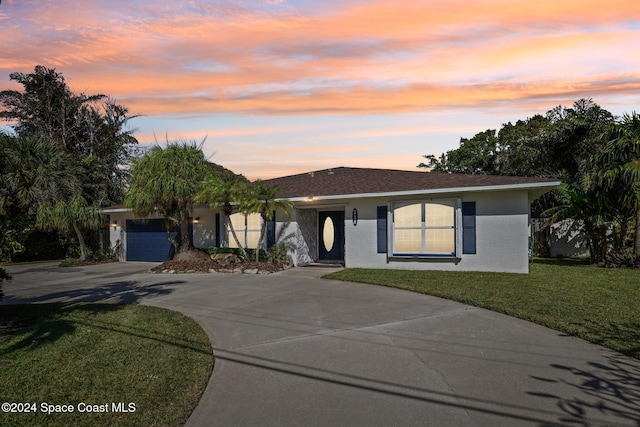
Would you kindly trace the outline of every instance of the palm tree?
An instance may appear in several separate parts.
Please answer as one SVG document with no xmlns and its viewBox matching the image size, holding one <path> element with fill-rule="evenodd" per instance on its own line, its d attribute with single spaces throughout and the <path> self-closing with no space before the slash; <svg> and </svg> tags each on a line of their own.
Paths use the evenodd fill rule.
<svg viewBox="0 0 640 427">
<path fill-rule="evenodd" d="M 231 215 L 238 210 L 237 208 L 246 204 L 245 200 L 248 192 L 246 179 L 241 177 L 237 177 L 231 180 L 225 180 L 216 175 L 212 175 L 202 183 L 202 187 L 197 197 L 197 202 L 206 203 L 215 208 L 221 206 L 226 219 L 226 223 L 244 259 L 248 257 L 244 246 L 240 241 L 234 228 L 231 219 Z"/>
<path fill-rule="evenodd" d="M 133 162 L 133 167 L 131 171 L 132 179 L 125 196 L 125 205 L 133 210 L 134 214 L 142 218 L 154 215 L 163 215 L 165 222 L 179 227 L 181 240 L 177 241 L 169 236 L 168 240 L 174 245 L 177 257 L 189 257 L 197 255 L 193 245 L 193 237 L 189 231 L 189 217 L 193 209 L 196 197 L 200 190 L 202 183 L 211 172 L 201 149 L 202 144 L 198 145 L 194 142 L 178 141 L 173 143 L 168 143 L 166 148 L 155 146 L 146 154 Z"/>
<path fill-rule="evenodd" d="M 74 232 L 78 240 L 80 247 L 80 260 L 85 260 L 88 254 L 87 247 L 82 233 L 81 228 L 97 228 L 104 223 L 104 216 L 101 210 L 98 206 L 91 206 L 87 202 L 81 195 L 77 194 L 72 196 L 68 201 L 62 199 L 43 204 L 38 209 L 36 216 L 36 225 L 40 228 L 53 230 L 57 230 L 64 233 Z"/>
<path fill-rule="evenodd" d="M 98 206 L 90 204 L 83 196 L 83 188 L 80 179 L 81 165 L 72 157 L 64 152 L 52 142 L 36 138 L 13 137 L 4 135 L 0 137 L 0 157 L 3 171 L 0 183 L 2 194 L 0 198 L 0 211 L 4 214 L 11 211 L 15 214 L 21 214 L 35 217 L 37 228 L 66 232 L 74 232 L 80 245 L 81 260 L 86 259 L 88 251 L 82 233 L 82 228 L 98 228 L 103 222 L 103 216 Z"/>
<path fill-rule="evenodd" d="M 249 213 L 259 213 L 261 217 L 261 229 L 259 238 L 256 249 L 256 261 L 259 261 L 259 250 L 263 242 L 266 233 L 267 223 L 273 220 L 276 210 L 283 210 L 289 218 L 289 209 L 293 208 L 293 203 L 288 200 L 276 198 L 279 191 L 279 187 L 271 187 L 267 185 L 262 181 L 257 181 L 254 185 L 250 187 L 249 196 L 243 202 L 243 210 Z"/>
<path fill-rule="evenodd" d="M 604 221 L 598 201 L 596 193 L 586 191 L 572 184 L 562 183 L 559 187 L 561 192 L 562 204 L 542 212 L 540 216 L 548 218 L 546 222 L 547 226 L 566 219 L 573 219 L 580 222 L 584 229 L 586 242 L 589 248 L 591 261 L 593 263 L 604 261 L 606 249 L 606 230 Z"/>
<path fill-rule="evenodd" d="M 630 221 L 635 221 L 634 256 L 640 256 L 640 116 L 633 112 L 631 115 L 625 114 L 622 118 L 612 129 L 609 142 L 585 164 L 585 182 L 592 191 L 600 191 L 602 207 L 610 212 L 612 218 L 622 224 L 622 238 L 626 237 L 626 224 Z"/>
</svg>

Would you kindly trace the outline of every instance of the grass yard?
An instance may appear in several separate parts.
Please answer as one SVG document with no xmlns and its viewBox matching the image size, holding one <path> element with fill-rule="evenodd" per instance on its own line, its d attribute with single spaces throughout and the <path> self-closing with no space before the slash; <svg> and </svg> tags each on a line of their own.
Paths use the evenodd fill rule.
<svg viewBox="0 0 640 427">
<path fill-rule="evenodd" d="M 75 304 L 34 304 L 15 306 L 0 306 L 0 402 L 15 402 L 14 408 L 31 413 L 6 413 L 4 404 L 0 419 L 0 425 L 23 426 L 182 426 L 197 404 L 212 371 L 213 357 L 210 343 L 204 331 L 192 320 L 178 313 L 162 309 L 136 305 Z M 42 410 L 59 411 L 70 409 L 74 412 L 44 414 Z"/>
<path fill-rule="evenodd" d="M 599 268 L 585 265 L 578 260 L 561 260 L 535 259 L 528 275 L 501 273 L 443 272 L 349 269 L 325 276 L 326 278 L 387 286 L 445 298 L 488 309 L 524 319 L 579 337 L 640 359 L 640 270 Z"/>
</svg>

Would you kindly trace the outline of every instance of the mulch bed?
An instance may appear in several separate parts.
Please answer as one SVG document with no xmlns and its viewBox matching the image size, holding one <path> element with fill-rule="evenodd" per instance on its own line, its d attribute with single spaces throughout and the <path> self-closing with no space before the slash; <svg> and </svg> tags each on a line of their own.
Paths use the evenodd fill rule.
<svg viewBox="0 0 640 427">
<path fill-rule="evenodd" d="M 261 273 L 265 274 L 284 270 L 290 267 L 286 264 L 277 264 L 265 262 L 246 262 L 222 264 L 210 259 L 197 259 L 193 260 L 173 260 L 165 262 L 149 270 L 155 273 L 208 273 L 212 271 L 227 273 L 236 273 L 240 272 L 251 273 Z"/>
<path fill-rule="evenodd" d="M 77 260 L 69 262 L 65 262 L 60 266 L 65 267 L 71 267 L 86 266 L 103 264 L 108 263 L 117 262 L 117 260 L 112 258 L 106 258 L 108 259 L 96 260 L 89 259 L 83 261 Z"/>
</svg>

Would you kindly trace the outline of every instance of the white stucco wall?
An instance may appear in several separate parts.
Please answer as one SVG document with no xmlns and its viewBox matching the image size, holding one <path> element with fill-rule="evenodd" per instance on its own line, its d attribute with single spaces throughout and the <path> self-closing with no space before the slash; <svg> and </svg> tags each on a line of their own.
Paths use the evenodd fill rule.
<svg viewBox="0 0 640 427">
<path fill-rule="evenodd" d="M 117 255 L 119 261 L 126 261 L 126 228 L 125 230 L 126 219 L 129 218 L 130 214 L 123 212 L 109 213 L 109 225 L 110 247 L 113 252 L 117 246 L 116 256 Z"/>
<path fill-rule="evenodd" d="M 524 190 L 486 193 L 466 193 L 461 197 L 461 201 L 476 201 L 476 254 L 468 255 L 460 254 L 457 260 L 439 258 L 417 259 L 394 259 L 391 254 L 377 254 L 377 206 L 385 205 L 394 200 L 386 199 L 365 199 L 353 200 L 345 209 L 345 231 L 346 237 L 345 263 L 347 267 L 423 270 L 482 271 L 494 271 L 524 273 L 528 273 L 528 219 L 529 205 L 527 193 Z M 354 226 L 352 220 L 352 208 L 358 209 L 358 223 Z M 442 199 L 455 199 L 457 195 L 442 195 Z"/>
<path fill-rule="evenodd" d="M 215 211 L 207 207 L 196 207 L 191 217 L 198 220 L 193 223 L 193 242 L 195 247 L 208 247 L 215 246 L 217 232 L 216 228 Z"/>
<path fill-rule="evenodd" d="M 337 204 L 307 203 L 299 209 L 293 209 L 289 217 L 278 211 L 276 233 L 279 238 L 279 244 L 285 244 L 295 265 L 303 265 L 316 261 L 318 254 L 318 212 L 324 210 L 345 210 L 345 265 L 349 267 L 421 270 L 486 271 L 527 273 L 529 265 L 528 246 L 529 202 L 527 192 L 523 190 L 514 191 L 468 192 L 461 194 L 442 194 L 437 197 L 412 197 L 405 200 L 419 201 L 444 199 L 476 202 L 476 254 L 465 255 L 459 250 L 459 258 L 400 259 L 384 253 L 377 253 L 377 207 L 400 201 L 400 198 L 360 198 L 341 201 Z M 194 243 L 196 247 L 214 246 L 216 241 L 216 231 L 215 211 L 206 207 L 198 207 L 192 216 L 199 219 L 194 226 Z M 121 260 L 126 260 L 126 220 L 133 218 L 130 212 L 115 212 L 110 214 L 110 224 L 109 231 L 112 248 L 119 239 L 122 245 Z M 351 221 L 354 207 L 358 212 L 358 221 L 356 225 Z"/>
</svg>

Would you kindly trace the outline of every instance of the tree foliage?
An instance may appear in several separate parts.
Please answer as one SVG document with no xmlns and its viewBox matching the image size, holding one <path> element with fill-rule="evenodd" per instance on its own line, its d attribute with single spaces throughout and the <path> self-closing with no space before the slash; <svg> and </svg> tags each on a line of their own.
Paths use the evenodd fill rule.
<svg viewBox="0 0 640 427">
<path fill-rule="evenodd" d="M 535 201 L 531 211 L 535 215 L 548 215 L 555 220 L 571 217 L 582 223 L 594 262 L 603 262 L 610 253 L 624 251 L 629 245 L 629 235 L 633 234 L 633 253 L 637 258 L 640 254 L 640 148 L 640 120 L 635 113 L 618 118 L 589 99 L 580 99 L 570 107 L 557 106 L 546 113 L 512 123 L 504 124 L 498 132 L 490 129 L 479 133 L 471 138 L 461 138 L 459 148 L 444 153 L 439 157 L 427 154 L 428 163 L 421 163 L 418 167 L 427 167 L 434 171 L 477 174 L 553 177 L 563 180 L 562 189 L 547 194 Z M 613 233 L 607 233 L 607 227 L 613 227 Z"/>
<path fill-rule="evenodd" d="M 48 141 L 63 152 L 69 154 L 85 166 L 80 176 L 88 193 L 84 195 L 91 203 L 105 206 L 122 202 L 123 188 L 126 178 L 126 169 L 121 167 L 128 163 L 127 145 L 137 143 L 132 130 L 127 127 L 128 121 L 135 116 L 130 116 L 127 108 L 116 103 L 113 99 L 101 94 L 94 95 L 76 94 L 67 85 L 63 75 L 55 70 L 40 65 L 35 67 L 34 72 L 27 74 L 16 72 L 10 74 L 10 79 L 22 85 L 23 91 L 11 90 L 0 91 L 0 118 L 9 122 L 18 136 Z"/>
<path fill-rule="evenodd" d="M 34 218 L 36 228 L 55 230 L 65 233 L 74 233 L 78 240 L 82 260 L 87 258 L 87 248 L 82 233 L 82 228 L 98 228 L 103 222 L 103 215 L 98 206 L 90 204 L 84 196 L 83 184 L 80 178 L 82 167 L 72 156 L 60 150 L 50 141 L 33 137 L 11 137 L 7 135 L 0 135 L 0 164 L 5 172 L 0 175 L 0 187 L 2 191 L 0 198 L 0 212 L 8 218 L 4 222 L 12 221 L 13 226 L 22 223 L 20 228 L 8 228 L 4 230 L 2 239 L 15 248 L 23 243 L 14 237 L 25 229 L 28 218 Z"/>
<path fill-rule="evenodd" d="M 261 230 L 256 249 L 256 261 L 259 261 L 259 250 L 264 241 L 266 234 L 267 223 L 273 220 L 276 211 L 281 210 L 289 217 L 289 209 L 294 207 L 293 203 L 285 199 L 278 199 L 277 195 L 279 191 L 279 187 L 271 187 L 267 185 L 262 181 L 258 181 L 249 187 L 249 191 L 242 204 L 242 210 L 248 213 L 258 213 L 261 217 Z"/>
<path fill-rule="evenodd" d="M 89 95 L 75 93 L 68 87 L 62 74 L 56 71 L 39 65 L 30 73 L 11 72 L 10 79 L 21 85 L 23 90 L 0 90 L 0 119 L 9 123 L 14 133 L 2 135 L 0 143 L 0 183 L 2 190 L 0 197 L 0 211 L 9 219 L 2 222 L 3 241 L 11 241 L 15 248 L 25 242 L 34 224 L 43 229 L 54 229 L 64 233 L 73 232 L 78 238 L 82 258 L 87 252 L 81 229 L 99 227 L 103 222 L 98 208 L 122 202 L 127 175 L 128 146 L 137 142 L 127 124 L 131 117 L 127 109 L 105 95 Z"/>
<path fill-rule="evenodd" d="M 244 259 L 248 257 L 246 250 L 239 238 L 231 220 L 231 215 L 237 212 L 248 213 L 243 209 L 247 204 L 246 200 L 249 196 L 249 189 L 248 182 L 245 178 L 240 176 L 233 179 L 225 179 L 218 175 L 212 175 L 202 182 L 202 187 L 197 197 L 197 202 L 209 204 L 212 208 L 217 209 L 221 207 L 226 220 L 225 222 L 235 241 Z"/>
<path fill-rule="evenodd" d="M 133 162 L 131 182 L 125 196 L 125 206 L 132 209 L 133 213 L 140 217 L 149 217 L 153 215 L 161 215 L 167 223 L 179 228 L 180 232 L 180 240 L 170 239 L 175 248 L 177 254 L 185 254 L 193 251 L 193 238 L 189 230 L 189 219 L 202 184 L 211 174 L 211 169 L 199 145 L 192 141 L 168 142 L 166 147 L 155 146 L 146 154 Z"/>
</svg>

